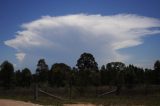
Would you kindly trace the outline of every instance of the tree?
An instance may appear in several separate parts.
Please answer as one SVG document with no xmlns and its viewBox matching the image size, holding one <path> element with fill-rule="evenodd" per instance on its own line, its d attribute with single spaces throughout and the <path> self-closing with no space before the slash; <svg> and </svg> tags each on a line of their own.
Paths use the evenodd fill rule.
<svg viewBox="0 0 160 106">
<path fill-rule="evenodd" d="M 83 53 L 77 61 L 76 67 L 77 65 L 78 69 L 77 76 L 76 78 L 77 78 L 76 82 L 77 82 L 76 86 L 78 91 L 79 91 L 80 95 L 84 94 L 85 93 L 84 90 L 85 90 L 84 87 L 91 86 L 96 86 L 96 89 L 100 82 L 100 75 L 98 71 L 98 65 L 96 61 L 95 60 L 95 59 L 92 54 L 88 53 Z"/>
<path fill-rule="evenodd" d="M 125 69 L 125 64 L 121 62 L 110 62 L 112 63 L 108 63 L 107 66 L 108 70 L 110 70 L 121 71 Z"/>
<path fill-rule="evenodd" d="M 20 70 L 17 70 L 15 73 L 15 78 L 16 86 L 22 86 L 22 74 Z"/>
<path fill-rule="evenodd" d="M 77 61 L 76 67 L 77 66 L 79 70 L 87 70 L 88 69 L 92 71 L 98 70 L 98 65 L 94 58 L 92 54 L 88 53 L 83 53 L 83 55 L 82 53 L 80 57 Z"/>
<path fill-rule="evenodd" d="M 100 73 L 101 77 L 100 75 L 101 80 L 101 84 L 104 85 L 109 85 L 111 81 L 111 74 L 110 76 L 111 71 L 108 70 L 106 66 L 105 68 L 105 64 L 104 66 L 103 64 L 100 70 Z"/>
<path fill-rule="evenodd" d="M 145 75 L 144 73 L 145 77 L 144 78 L 145 84 L 154 84 L 154 79 L 153 70 L 149 69 L 145 69 L 145 73 L 144 71 Z"/>
<path fill-rule="evenodd" d="M 125 70 L 125 64 L 121 62 L 112 62 L 107 64 L 107 70 L 110 71 L 111 82 L 112 84 L 116 84 L 117 83 L 117 81 L 120 81 L 120 79 L 122 80 L 122 78 L 121 79 L 119 75 L 121 75 L 121 73 L 123 73 L 124 70 Z M 120 78 L 120 79 L 119 79 Z"/>
<path fill-rule="evenodd" d="M 106 85 L 107 79 L 106 81 L 107 76 L 106 73 L 106 69 L 104 65 L 103 64 L 100 70 L 100 72 L 101 78 L 100 76 L 101 80 L 101 83 L 102 85 Z"/>
<path fill-rule="evenodd" d="M 135 77 L 136 80 L 136 84 L 143 84 L 144 82 L 144 74 L 145 76 L 143 68 L 140 68 L 133 65 L 129 65 L 129 69 L 133 70 L 135 74 L 136 79 Z"/>
<path fill-rule="evenodd" d="M 90 85 L 92 81 L 93 78 L 90 78 L 94 75 L 92 75 L 93 73 L 98 71 L 98 65 L 94 58 L 92 54 L 88 53 L 83 53 L 83 55 L 82 53 L 80 57 L 77 61 L 76 67 L 77 66 L 79 71 L 78 74 L 79 79 L 78 77 L 79 81 L 77 81 L 81 83 L 78 83 L 82 86 Z"/>
<path fill-rule="evenodd" d="M 136 83 L 136 76 L 135 72 L 134 67 L 133 65 L 128 65 L 130 66 L 126 67 L 124 78 L 125 82 L 125 86 L 128 88 L 133 88 Z"/>
<path fill-rule="evenodd" d="M 51 86 L 55 86 L 59 87 L 64 86 L 67 84 L 69 84 L 69 81 L 71 68 L 67 65 L 63 63 L 57 63 L 53 64 L 49 73 L 49 82 Z"/>
<path fill-rule="evenodd" d="M 3 87 L 7 89 L 9 89 L 13 87 L 14 85 L 14 69 L 13 65 L 9 62 L 8 61 L 4 61 L 1 65 L 1 78 L 2 82 L 1 82 Z"/>
<path fill-rule="evenodd" d="M 21 74 L 22 78 L 22 86 L 25 87 L 30 87 L 32 79 L 31 71 L 27 68 L 23 69 Z"/>
<path fill-rule="evenodd" d="M 37 72 L 38 82 L 43 83 L 48 83 L 48 66 L 45 61 L 44 59 L 40 59 L 38 62 L 37 67 L 36 74 Z"/>
<path fill-rule="evenodd" d="M 117 89 L 116 95 L 117 93 L 117 96 L 120 92 L 122 85 L 124 81 L 124 76 L 125 64 L 121 62 L 112 62 L 107 64 L 107 69 L 111 71 L 111 75 L 110 73 L 112 79 L 112 83 L 116 85 Z"/>
<path fill-rule="evenodd" d="M 157 60 L 154 65 L 154 70 L 160 71 L 160 61 L 158 60 Z"/>
<path fill-rule="evenodd" d="M 154 75 L 154 80 L 155 84 L 160 84 L 160 61 L 158 60 L 157 60 L 154 65 L 154 69 L 153 73 Z"/>
</svg>

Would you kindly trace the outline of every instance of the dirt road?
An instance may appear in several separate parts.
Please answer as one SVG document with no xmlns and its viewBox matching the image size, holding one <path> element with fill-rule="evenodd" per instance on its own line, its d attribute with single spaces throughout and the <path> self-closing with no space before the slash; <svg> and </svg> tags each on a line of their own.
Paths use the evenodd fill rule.
<svg viewBox="0 0 160 106">
<path fill-rule="evenodd" d="M 19 101 L 6 99 L 0 99 L 0 106 L 43 106 L 41 105 L 35 104 L 28 102 Z M 96 105 L 90 104 L 65 104 L 62 106 L 96 106 Z M 98 106 L 102 106 L 100 105 L 98 105 Z M 50 106 L 49 104 L 48 106 Z M 46 106 L 47 106 L 47 105 L 46 104 Z"/>
<path fill-rule="evenodd" d="M 89 104 L 65 104 L 62 106 L 101 106 L 103 105 L 99 105 Z"/>
<path fill-rule="evenodd" d="M 42 106 L 40 105 L 27 102 L 20 101 L 10 100 L 4 99 L 0 99 L 0 106 Z"/>
</svg>

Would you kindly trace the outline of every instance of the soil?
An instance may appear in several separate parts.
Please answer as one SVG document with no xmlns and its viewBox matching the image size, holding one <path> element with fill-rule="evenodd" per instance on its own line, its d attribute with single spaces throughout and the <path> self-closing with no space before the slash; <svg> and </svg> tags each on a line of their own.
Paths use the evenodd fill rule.
<svg viewBox="0 0 160 106">
<path fill-rule="evenodd" d="M 35 104 L 28 102 L 18 101 L 14 100 L 0 99 L 0 106 L 40 106 L 42 105 Z"/>
<path fill-rule="evenodd" d="M 65 104 L 62 106 L 97 106 L 97 105 L 91 104 Z M 98 106 L 102 106 L 100 105 L 98 105 Z"/>
</svg>

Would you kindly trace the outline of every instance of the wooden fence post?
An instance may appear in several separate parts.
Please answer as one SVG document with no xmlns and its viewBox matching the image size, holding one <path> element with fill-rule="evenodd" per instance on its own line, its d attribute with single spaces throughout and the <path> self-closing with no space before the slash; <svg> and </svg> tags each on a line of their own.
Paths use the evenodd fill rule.
<svg viewBox="0 0 160 106">
<path fill-rule="evenodd" d="M 37 100 L 38 100 L 38 85 L 36 81 L 34 88 L 34 99 Z"/>
</svg>

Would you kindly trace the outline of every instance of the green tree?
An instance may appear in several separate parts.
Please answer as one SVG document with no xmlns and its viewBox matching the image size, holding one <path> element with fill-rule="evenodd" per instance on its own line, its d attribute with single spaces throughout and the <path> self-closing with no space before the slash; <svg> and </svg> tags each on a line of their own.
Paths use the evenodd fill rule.
<svg viewBox="0 0 160 106">
<path fill-rule="evenodd" d="M 136 83 L 137 78 L 136 77 L 135 71 L 133 65 L 128 65 L 130 66 L 126 67 L 124 78 L 125 82 L 125 86 L 128 88 L 133 88 Z"/>
<path fill-rule="evenodd" d="M 107 69 L 108 68 L 104 66 L 106 65 L 102 65 L 101 70 L 100 68 L 100 73 L 101 77 L 100 75 L 101 80 L 101 84 L 104 85 L 109 85 L 111 81 L 111 74 L 110 76 L 111 72 L 111 71 Z"/>
<path fill-rule="evenodd" d="M 76 67 L 77 65 L 78 69 L 77 75 L 76 79 L 77 77 L 76 84 L 77 82 L 76 87 L 79 92 L 81 96 L 82 95 L 85 93 L 85 89 L 83 88 L 86 88 L 88 86 L 96 86 L 96 89 L 100 82 L 100 75 L 98 71 L 98 65 L 96 61 L 95 60 L 95 59 L 92 54 L 88 53 L 83 53 L 77 61 Z"/>
<path fill-rule="evenodd" d="M 144 72 L 143 68 L 135 67 L 137 66 L 130 65 L 130 68 L 132 68 L 132 71 L 133 69 L 136 76 L 136 83 L 139 84 L 143 84 L 144 82 Z"/>
<path fill-rule="evenodd" d="M 48 66 L 45 61 L 44 59 L 40 59 L 38 62 L 37 67 L 36 74 L 37 72 L 38 82 L 40 83 L 44 83 L 42 84 L 48 83 Z"/>
<path fill-rule="evenodd" d="M 121 72 L 122 74 L 125 69 L 125 64 L 121 62 L 110 62 L 112 63 L 108 63 L 107 66 L 107 70 L 110 71 L 111 81 L 112 84 L 116 84 L 118 82 L 122 80 L 122 78 L 119 79 L 120 76 L 118 75 L 121 75 Z"/>
<path fill-rule="evenodd" d="M 22 86 L 25 87 L 30 87 L 32 79 L 31 71 L 27 68 L 23 69 L 21 74 L 22 78 L 21 81 L 22 79 Z"/>
<path fill-rule="evenodd" d="M 64 86 L 69 83 L 70 75 L 71 68 L 67 65 L 63 63 L 56 63 L 54 64 L 53 64 L 49 73 L 49 82 L 51 86 L 55 86 L 59 87 Z"/>
<path fill-rule="evenodd" d="M 149 69 L 145 69 L 145 73 L 144 71 L 145 75 L 144 73 L 145 77 L 144 78 L 145 84 L 154 84 L 154 79 L 153 70 Z"/>
<path fill-rule="evenodd" d="M 9 62 L 8 61 L 4 61 L 1 65 L 1 83 L 4 88 L 9 89 L 13 87 L 14 87 L 14 81 L 15 83 L 14 78 L 14 69 L 13 65 Z"/>
<path fill-rule="evenodd" d="M 100 70 L 101 80 L 101 85 L 106 85 L 107 79 L 106 81 L 107 76 L 106 73 L 106 69 L 104 65 L 103 64 Z"/>
<path fill-rule="evenodd" d="M 98 65 L 96 61 L 95 60 L 95 59 L 92 54 L 88 53 L 83 53 L 77 61 L 76 67 L 77 66 L 79 71 L 78 73 L 78 77 L 79 81 L 78 82 L 80 83 L 77 83 L 81 86 L 86 86 L 94 84 L 92 83 L 94 78 L 93 77 L 95 74 L 95 72 L 98 72 Z"/>
<path fill-rule="evenodd" d="M 88 69 L 92 71 L 98 70 L 98 65 L 94 58 L 92 54 L 88 53 L 83 53 L 83 55 L 82 53 L 80 57 L 77 61 L 76 67 L 77 66 L 79 70 L 87 70 Z"/>
<path fill-rule="evenodd" d="M 112 83 L 112 84 L 116 85 L 117 89 L 116 95 L 117 94 L 118 95 L 120 93 L 122 85 L 124 82 L 124 76 L 125 64 L 121 62 L 112 62 L 107 64 L 107 69 L 110 70 L 111 74 L 110 73 L 112 80 L 111 79 Z"/>
<path fill-rule="evenodd" d="M 16 86 L 22 86 L 22 74 L 20 70 L 17 70 L 15 73 L 15 78 Z"/>
<path fill-rule="evenodd" d="M 153 73 L 154 77 L 154 83 L 156 84 L 160 84 L 160 61 L 158 60 L 157 60 L 154 65 L 154 69 Z"/>
<path fill-rule="evenodd" d="M 157 60 L 154 65 L 154 69 L 158 71 L 160 71 L 160 61 L 158 60 Z"/>
</svg>

